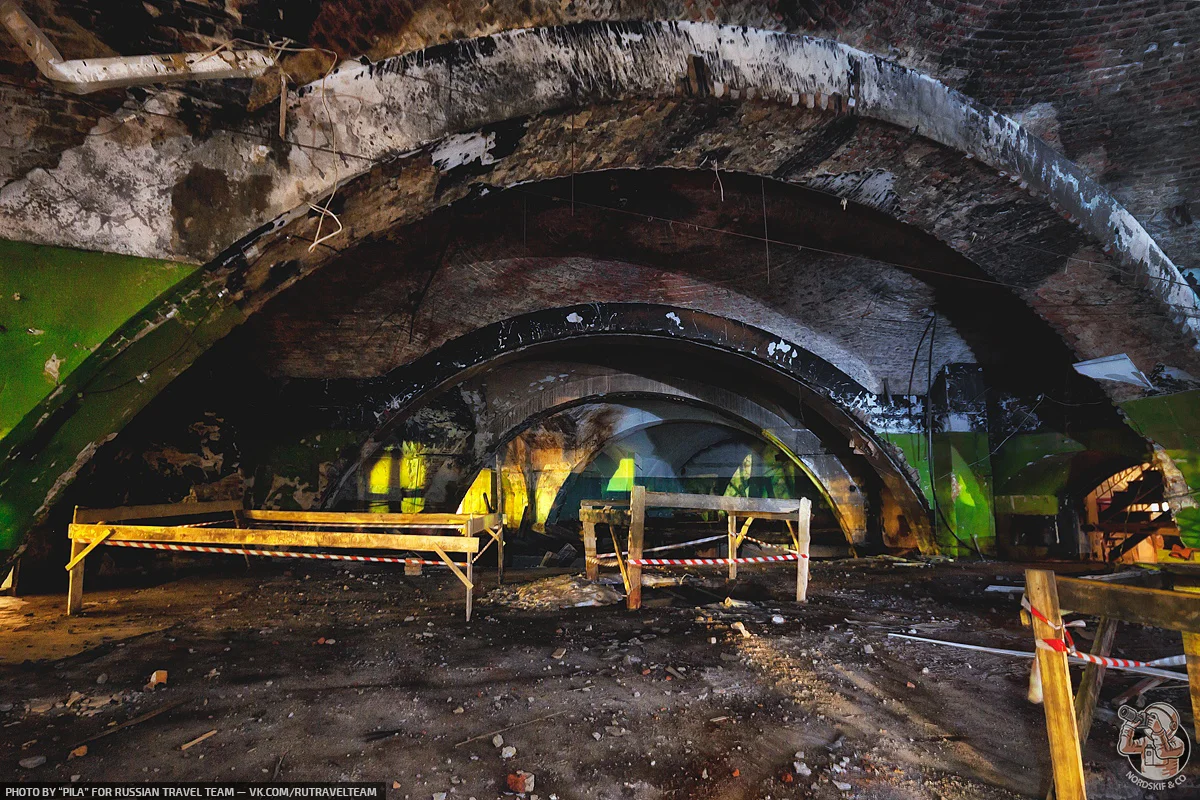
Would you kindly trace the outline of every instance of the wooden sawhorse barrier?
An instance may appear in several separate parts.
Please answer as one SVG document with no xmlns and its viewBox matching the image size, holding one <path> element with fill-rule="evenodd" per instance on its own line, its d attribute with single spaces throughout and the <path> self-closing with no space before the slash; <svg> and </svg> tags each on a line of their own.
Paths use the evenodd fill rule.
<svg viewBox="0 0 1200 800">
<path fill-rule="evenodd" d="M 408 563 L 414 560 L 393 556 L 361 556 L 326 552 L 332 550 L 422 551 L 435 553 L 466 588 L 466 620 L 471 618 L 474 586 L 473 564 L 493 543 L 497 545 L 499 582 L 503 582 L 503 523 L 499 514 L 396 514 L 344 512 L 275 511 L 243 509 L 241 502 L 214 502 L 122 507 L 111 509 L 76 509 L 69 531 L 71 558 L 66 567 L 69 573 L 68 616 L 82 610 L 85 557 L 102 544 L 177 551 L 395 563 Z M 433 529 L 457 532 L 444 535 L 397 533 L 393 531 Z M 314 548 L 303 552 L 261 549 L 263 548 Z M 466 562 L 454 562 L 449 553 L 464 553 Z M 489 537 L 482 549 L 477 535 Z M 174 524 L 153 524 L 172 519 Z"/>
<path fill-rule="evenodd" d="M 796 602 L 806 602 L 811 544 L 811 502 L 808 498 L 792 499 L 753 498 L 652 492 L 641 486 L 633 486 L 628 505 L 599 500 L 584 500 L 580 508 L 587 576 L 594 581 L 599 577 L 599 563 L 596 542 L 596 524 L 608 524 L 612 533 L 615 555 L 627 593 L 627 608 L 636 609 L 641 606 L 642 572 L 646 508 L 659 508 L 707 511 L 724 511 L 728 514 L 727 531 L 728 555 L 726 559 L 716 559 L 713 563 L 727 563 L 729 580 L 735 579 L 737 574 L 737 550 L 747 536 L 754 519 L 785 520 L 790 531 L 797 564 Z M 614 527 L 628 527 L 627 557 L 623 560 Z"/>
<path fill-rule="evenodd" d="M 1052 796 L 1064 800 L 1086 800 L 1081 744 L 1087 737 L 1106 668 L 1097 664 L 1086 665 L 1077 699 L 1073 696 L 1067 651 L 1047 648 L 1044 643 L 1064 642 L 1062 614 L 1070 612 L 1100 617 L 1091 655 L 1108 657 L 1118 621 L 1182 631 L 1194 722 L 1200 724 L 1200 577 L 1176 576 L 1174 590 L 1145 588 L 1104 581 L 1075 579 L 1056 576 L 1051 570 L 1026 570 L 1026 598 L 1035 613 L 1022 613 L 1032 625 L 1041 678 L 1053 774 Z"/>
</svg>

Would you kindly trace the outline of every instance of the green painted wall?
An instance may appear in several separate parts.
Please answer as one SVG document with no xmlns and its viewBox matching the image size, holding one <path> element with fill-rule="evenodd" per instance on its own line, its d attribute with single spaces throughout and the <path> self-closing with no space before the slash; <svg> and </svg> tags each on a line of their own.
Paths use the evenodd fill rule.
<svg viewBox="0 0 1200 800">
<path fill-rule="evenodd" d="M 0 240 L 0 343 L 0 440 L 4 437 L 135 313 L 198 268 L 192 265 L 102 253 L 96 253 Z"/>
<path fill-rule="evenodd" d="M 1200 485 L 1200 389 L 1168 395 L 1151 397 L 1126 402 L 1121 405 L 1133 427 L 1162 446 L 1181 472 L 1191 492 L 1192 500 L 1199 499 Z M 1184 545 L 1200 548 L 1200 508 L 1192 507 L 1181 509 L 1175 516 Z"/>
</svg>

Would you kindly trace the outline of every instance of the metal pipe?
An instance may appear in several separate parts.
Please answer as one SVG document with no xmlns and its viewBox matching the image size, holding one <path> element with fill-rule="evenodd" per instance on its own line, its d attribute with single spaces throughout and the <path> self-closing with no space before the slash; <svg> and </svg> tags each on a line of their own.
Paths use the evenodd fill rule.
<svg viewBox="0 0 1200 800">
<path fill-rule="evenodd" d="M 259 76 L 275 63 L 275 57 L 264 50 L 223 50 L 219 52 L 109 57 L 88 59 L 65 60 L 53 44 L 13 0 L 4 0 L 0 5 L 0 21 L 48 80 L 71 92 L 84 94 L 105 89 L 177 81 L 222 79 Z"/>
</svg>

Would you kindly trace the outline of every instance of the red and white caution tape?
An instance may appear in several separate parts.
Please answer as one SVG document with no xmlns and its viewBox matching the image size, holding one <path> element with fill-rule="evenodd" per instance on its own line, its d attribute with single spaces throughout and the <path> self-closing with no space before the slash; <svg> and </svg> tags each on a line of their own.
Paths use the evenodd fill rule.
<svg viewBox="0 0 1200 800">
<path fill-rule="evenodd" d="M 671 544 L 645 549 L 643 553 L 667 551 L 686 548 L 696 545 L 726 539 L 728 535 L 722 534 L 684 542 Z M 616 562 L 616 557 L 614 553 L 597 554 L 594 560 L 600 562 Z M 622 555 L 628 555 L 627 551 L 622 551 Z"/>
<path fill-rule="evenodd" d="M 1185 663 L 1186 656 L 1173 656 L 1145 663 L 1154 665 L 1153 667 L 1135 666 L 1141 662 L 1113 659 L 1117 663 L 1105 665 L 1115 669 L 1123 669 L 1135 673 L 1149 675 L 1166 679 L 1187 682 L 1188 678 L 1186 673 L 1173 672 L 1157 668 L 1167 666 L 1179 666 Z M 894 633 L 889 633 L 888 637 L 993 654 L 1027 658 L 1034 658 L 1035 652 L 996 648 Z M 1068 655 L 1068 658 L 1076 662 L 1086 662 L 1088 654 Z"/>
<path fill-rule="evenodd" d="M 1043 639 L 1036 642 L 1037 648 L 1063 653 L 1082 661 L 1108 667 L 1123 669 L 1174 666 L 1181 666 L 1186 664 L 1186 656 L 1182 655 L 1162 658 L 1149 661 L 1145 661 L 1098 656 L 1078 651 L 1074 646 L 1058 639 Z"/>
<path fill-rule="evenodd" d="M 784 555 L 751 557 L 696 559 L 629 559 L 628 564 L 636 566 L 700 566 L 738 564 L 750 564 L 784 562 L 797 561 L 801 556 L 795 553 L 789 553 Z M 808 559 L 807 554 L 802 557 Z"/>
<path fill-rule="evenodd" d="M 414 558 L 381 556 L 368 556 L 339 554 L 278 551 L 238 548 L 157 543 L 121 540 L 117 541 L 108 540 L 103 543 L 112 546 L 185 552 L 293 558 L 380 563 L 393 563 L 416 564 L 431 566 L 447 566 L 443 561 Z M 464 563 L 454 562 L 459 568 L 468 566 Z"/>
<path fill-rule="evenodd" d="M 1168 666 L 1180 666 L 1186 664 L 1186 656 L 1174 656 L 1148 661 L 1115 658 L 1095 655 L 1078 651 L 1068 628 L 1073 627 L 1084 627 L 1085 623 L 1081 619 L 1056 625 L 1050 622 L 1043 613 L 1031 605 L 1027 597 L 1023 597 L 1021 603 L 1023 608 L 1040 621 L 1053 629 L 1061 631 L 1064 639 L 1050 638 L 1039 639 L 1035 643 L 1037 648 L 1066 654 L 1071 657 L 1085 662 L 1118 669 L 1149 668 Z"/>
</svg>

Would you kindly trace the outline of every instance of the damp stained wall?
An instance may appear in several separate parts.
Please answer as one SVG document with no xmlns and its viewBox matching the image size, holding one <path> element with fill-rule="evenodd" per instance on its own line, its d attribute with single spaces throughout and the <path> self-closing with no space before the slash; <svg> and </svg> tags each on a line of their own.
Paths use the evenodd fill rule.
<svg viewBox="0 0 1200 800">
<path fill-rule="evenodd" d="M 4 438 L 18 422 L 52 392 L 131 316 L 197 269 L 193 265 L 107 253 L 92 252 L 0 240 L 0 439 Z"/>
</svg>

